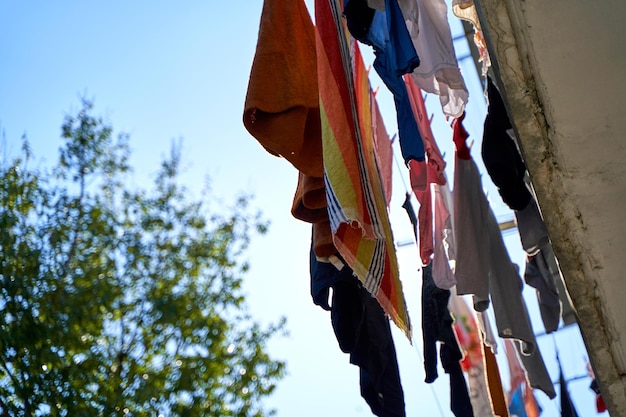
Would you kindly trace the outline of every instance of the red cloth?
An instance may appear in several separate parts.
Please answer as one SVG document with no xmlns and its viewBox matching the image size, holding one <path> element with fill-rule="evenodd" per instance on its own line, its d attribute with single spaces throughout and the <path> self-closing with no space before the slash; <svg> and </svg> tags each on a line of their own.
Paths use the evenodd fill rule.
<svg viewBox="0 0 626 417">
<path fill-rule="evenodd" d="M 470 150 L 466 144 L 466 140 L 469 136 L 469 134 L 464 127 L 462 123 L 466 114 L 464 112 L 460 117 L 454 120 L 452 125 L 453 127 L 453 140 L 455 144 L 457 155 L 460 159 L 469 160 L 471 157 Z"/>
<path fill-rule="evenodd" d="M 601 413 L 607 411 L 607 409 L 604 401 L 602 396 L 600 395 L 596 395 L 596 408 L 598 413 Z"/>
</svg>

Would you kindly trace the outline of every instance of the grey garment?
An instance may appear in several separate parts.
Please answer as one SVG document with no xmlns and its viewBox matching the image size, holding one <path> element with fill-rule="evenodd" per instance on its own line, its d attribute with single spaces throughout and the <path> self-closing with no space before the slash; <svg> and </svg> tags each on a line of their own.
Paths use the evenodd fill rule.
<svg viewBox="0 0 626 417">
<path fill-rule="evenodd" d="M 540 247 L 540 252 L 547 268 L 552 277 L 558 292 L 562 310 L 561 315 L 564 327 L 577 322 L 576 313 L 564 284 L 560 269 L 551 244 L 550 241 L 545 241 Z"/>
<path fill-rule="evenodd" d="M 464 294 L 459 287 L 463 279 L 467 278 L 465 290 L 475 295 L 475 303 L 483 301 L 489 296 L 493 307 L 498 335 L 503 338 L 516 339 L 518 349 L 532 386 L 542 390 L 551 398 L 555 395 L 552 383 L 538 348 L 526 305 L 522 295 L 523 283 L 516 265 L 512 263 L 505 245 L 496 219 L 482 190 L 480 179 L 475 163 L 471 160 L 465 161 L 457 158 L 455 168 L 455 184 L 454 188 L 455 206 L 455 234 L 457 246 L 457 265 L 456 274 L 462 272 L 467 275 L 457 276 L 457 293 Z M 485 284 L 488 288 L 487 294 L 470 291 L 474 289 L 483 290 Z M 471 259 L 463 259 L 464 255 L 471 255 Z M 486 270 L 486 276 L 479 275 Z M 485 264 L 477 264 L 480 259 Z M 460 234 L 461 229 L 466 235 Z"/>
<path fill-rule="evenodd" d="M 553 277 L 548 268 L 542 252 L 541 251 L 535 255 L 527 258 L 524 279 L 526 283 L 535 289 L 542 321 L 546 332 L 549 333 L 556 331 L 559 325 L 561 313 L 561 305 L 559 297 Z"/>
<path fill-rule="evenodd" d="M 492 256 L 492 270 L 494 275 L 490 276 L 490 291 L 499 337 L 517 339 L 515 345 L 531 386 L 541 390 L 552 399 L 556 396 L 552 382 L 538 347 L 525 301 L 522 295 L 523 283 L 519 275 L 516 265 L 511 262 L 505 246 L 496 220 L 492 213 L 489 223 L 491 256 Z"/>
<path fill-rule="evenodd" d="M 476 316 L 479 327 L 483 337 L 483 343 L 488 347 L 489 347 L 494 354 L 497 354 L 497 338 L 493 330 L 487 314 L 481 312 L 477 312 Z"/>
<path fill-rule="evenodd" d="M 490 210 L 487 226 L 489 232 L 490 264 L 489 289 L 499 336 L 503 338 L 511 338 L 521 341 L 522 351 L 526 356 L 532 354 L 536 348 L 536 340 L 522 292 L 523 288 L 523 281 L 519 275 L 517 266 L 511 261 L 495 217 Z"/>
<path fill-rule="evenodd" d="M 537 254 L 528 258 L 524 275 L 525 282 L 536 290 L 541 316 L 546 332 L 550 333 L 557 330 L 562 317 L 565 326 L 576 322 L 576 315 L 568 294 L 563 283 L 559 267 L 552 249 L 550 242 L 546 239 L 540 243 Z"/>
<path fill-rule="evenodd" d="M 459 295 L 473 294 L 479 301 L 483 302 L 489 300 L 489 283 L 490 255 L 488 230 L 486 226 L 488 217 L 491 210 L 482 188 L 479 172 L 474 161 L 461 159 L 456 156 L 455 160 L 453 198 L 453 217 L 455 242 L 456 246 L 455 253 L 455 275 L 457 283 L 457 291 Z"/>
<path fill-rule="evenodd" d="M 456 285 L 456 279 L 449 263 L 450 256 L 454 256 L 454 239 L 451 210 L 452 198 L 452 194 L 447 183 L 443 186 L 436 184 L 432 185 L 434 217 L 434 254 L 432 262 L 433 274 L 433 279 L 438 288 L 445 289 L 450 289 Z"/>
<path fill-rule="evenodd" d="M 524 209 L 514 212 L 523 249 L 531 256 L 539 252 L 541 245 L 548 241 L 548 233 L 536 202 L 533 197 Z"/>
<path fill-rule="evenodd" d="M 533 354 L 529 355 L 525 355 L 522 351 L 519 343 L 514 343 L 519 357 L 526 372 L 527 377 L 531 387 L 542 390 L 550 399 L 556 398 L 556 394 L 552 380 L 548 372 L 543 359 L 537 346 L 537 348 Z"/>
<path fill-rule="evenodd" d="M 478 170 L 473 160 L 463 160 L 457 157 L 455 161 L 454 194 L 454 221 L 456 245 L 456 261 L 455 274 L 457 281 L 456 289 L 459 295 L 473 294 L 474 310 L 483 311 L 492 303 L 499 336 L 522 340 L 525 354 L 531 354 L 535 348 L 535 338 L 525 303 L 522 296 L 523 282 L 519 275 L 517 267 L 511 261 L 503 240 L 497 221 L 483 191 Z"/>
</svg>

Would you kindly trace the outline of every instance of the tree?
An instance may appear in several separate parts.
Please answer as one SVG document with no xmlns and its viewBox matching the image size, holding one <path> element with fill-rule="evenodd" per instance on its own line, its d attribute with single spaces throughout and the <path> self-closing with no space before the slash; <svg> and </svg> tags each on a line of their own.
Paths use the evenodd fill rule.
<svg viewBox="0 0 626 417">
<path fill-rule="evenodd" d="M 283 375 L 284 363 L 270 358 L 265 349 L 270 336 L 284 329 L 284 320 L 264 327 L 249 317 L 241 284 L 249 264 L 241 260 L 252 234 L 265 232 L 267 224 L 258 214 L 251 214 L 246 195 L 229 207 L 216 207 L 209 193 L 191 202 L 186 191 L 177 181 L 180 153 L 177 145 L 162 163 L 151 191 L 129 189 L 125 184 L 130 172 L 128 136 L 114 136 L 111 127 L 92 114 L 92 104 L 85 100 L 79 114 L 64 119 L 59 163 L 51 170 L 29 168 L 32 155 L 26 140 L 18 157 L 0 166 L 0 415 L 7 416 L 25 415 L 86 416 L 263 416 L 273 414 L 261 405 Z"/>
</svg>

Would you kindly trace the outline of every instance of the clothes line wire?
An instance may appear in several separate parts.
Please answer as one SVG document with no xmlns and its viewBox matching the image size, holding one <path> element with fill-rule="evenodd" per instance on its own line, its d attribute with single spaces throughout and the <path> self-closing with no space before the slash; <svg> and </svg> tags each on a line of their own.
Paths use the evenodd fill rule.
<svg viewBox="0 0 626 417">
<path fill-rule="evenodd" d="M 440 415 L 441 417 L 445 417 L 446 416 L 444 412 L 443 408 L 439 399 L 436 391 L 432 383 L 428 383 L 427 385 L 428 385 L 434 398 L 436 404 Z M 415 350 L 420 358 L 424 358 L 423 354 L 418 346 L 418 342 L 413 344 Z"/>
<path fill-rule="evenodd" d="M 394 153 L 392 148 L 392 155 L 399 173 L 401 179 L 404 187 L 405 193 L 412 193 L 412 189 L 411 191 L 407 186 L 406 180 L 405 180 L 404 176 L 404 172 L 401 165 L 400 164 L 396 155 L 396 151 Z M 397 134 L 394 134 L 392 141 L 397 137 Z"/>
<path fill-rule="evenodd" d="M 406 194 L 412 194 L 412 189 L 409 188 L 405 179 L 404 172 L 395 152 L 392 152 L 392 155 L 403 185 Z M 439 399 L 437 393 L 432 384 L 426 384 L 429 386 L 440 416 L 445 417 L 446 415 Z M 397 245 L 398 247 L 416 244 L 416 240 L 412 239 L 410 241 L 406 241 L 398 242 Z M 412 344 L 419 358 L 423 358 L 423 355 L 417 343 Z M 396 135 L 393 136 L 395 139 Z"/>
</svg>

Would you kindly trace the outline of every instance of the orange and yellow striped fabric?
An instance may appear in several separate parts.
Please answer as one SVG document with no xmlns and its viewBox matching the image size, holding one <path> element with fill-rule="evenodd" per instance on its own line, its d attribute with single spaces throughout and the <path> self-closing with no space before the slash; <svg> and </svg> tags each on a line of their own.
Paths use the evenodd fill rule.
<svg viewBox="0 0 626 417">
<path fill-rule="evenodd" d="M 372 125 L 371 90 L 366 70 L 356 41 L 351 40 L 341 18 L 341 8 L 338 0 L 316 0 L 315 5 L 317 65 L 322 131 L 322 142 L 326 195 L 334 244 L 341 255 L 370 293 L 375 296 L 385 311 L 405 334 L 411 339 L 411 327 L 401 284 L 393 237 L 386 206 L 381 179 L 374 152 L 374 142 Z"/>
</svg>

